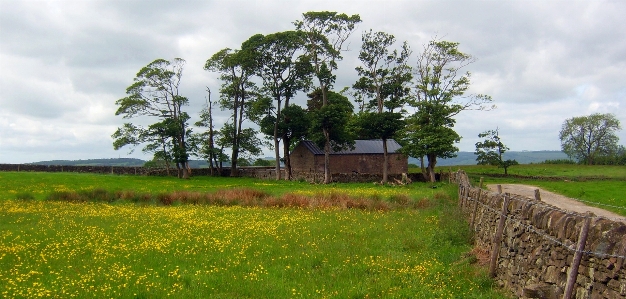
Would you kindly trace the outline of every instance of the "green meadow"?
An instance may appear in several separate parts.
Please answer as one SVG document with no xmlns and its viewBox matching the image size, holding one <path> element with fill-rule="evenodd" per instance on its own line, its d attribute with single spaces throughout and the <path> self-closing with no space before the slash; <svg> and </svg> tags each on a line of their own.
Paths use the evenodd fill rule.
<svg viewBox="0 0 626 299">
<path fill-rule="evenodd" d="M 346 184 L 314 185 L 303 182 L 266 181 L 244 178 L 222 178 L 194 177 L 188 181 L 173 178 L 57 173 L 0 172 L 0 298 L 164 298 L 507 298 L 493 284 L 471 251 L 471 232 L 456 210 L 456 185 L 442 183 L 435 186 L 417 183 L 406 186 L 384 186 L 372 184 Z M 250 198 L 228 201 L 224 194 Z M 209 194 L 223 194 L 219 198 Z"/>
</svg>

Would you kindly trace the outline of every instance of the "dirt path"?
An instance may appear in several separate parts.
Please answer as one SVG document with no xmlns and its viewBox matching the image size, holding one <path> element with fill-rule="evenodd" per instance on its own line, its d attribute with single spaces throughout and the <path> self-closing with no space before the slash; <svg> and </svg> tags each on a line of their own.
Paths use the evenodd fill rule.
<svg viewBox="0 0 626 299">
<path fill-rule="evenodd" d="M 589 211 L 597 215 L 626 223 L 626 217 L 617 214 L 600 208 L 588 206 L 583 203 L 562 195 L 556 194 L 534 186 L 517 184 L 502 184 L 502 192 L 520 195 L 532 198 L 535 196 L 535 189 L 540 189 L 541 200 L 560 209 L 582 213 Z M 487 186 L 489 190 L 497 192 L 497 184 L 489 184 Z"/>
</svg>

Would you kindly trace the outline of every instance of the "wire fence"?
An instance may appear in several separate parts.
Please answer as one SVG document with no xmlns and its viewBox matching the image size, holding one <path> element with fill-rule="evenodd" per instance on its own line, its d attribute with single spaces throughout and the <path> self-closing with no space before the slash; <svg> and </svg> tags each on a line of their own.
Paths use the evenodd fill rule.
<svg viewBox="0 0 626 299">
<path fill-rule="evenodd" d="M 572 252 L 577 252 L 578 250 L 574 248 L 575 243 L 568 245 L 562 242 L 556 238 L 538 229 L 531 225 L 528 225 L 510 215 L 504 216 L 510 221 L 518 224 L 542 237 L 547 240 L 559 245 Z M 608 254 L 604 252 L 588 251 L 580 251 L 580 252 L 587 255 L 591 255 L 604 258 L 609 257 L 621 258 L 626 259 L 626 255 L 620 255 Z M 563 210 L 547 205 L 541 205 L 546 208 L 557 211 L 561 212 L 568 215 L 586 218 L 589 218 L 589 216 L 578 214 L 580 213 L 571 212 Z M 497 215 L 501 212 L 497 210 L 476 200 L 476 199 L 469 197 L 468 196 L 467 200 L 474 201 L 485 209 L 490 211 Z M 591 218 L 603 218 L 605 217 L 591 216 Z M 474 228 L 475 232 L 479 229 Z"/>
<path fill-rule="evenodd" d="M 491 244 L 489 275 L 508 281 L 522 274 L 505 271 L 503 265 L 514 263 L 517 270 L 529 271 L 539 276 L 529 276 L 530 281 L 540 278 L 550 279 L 552 286 L 565 285 L 563 299 L 571 299 L 574 295 L 574 288 L 584 289 L 587 294 L 580 298 L 593 298 L 605 295 L 601 288 L 610 289 L 615 294 L 625 295 L 626 282 L 624 276 L 625 271 L 621 268 L 619 276 L 599 283 L 604 287 L 596 288 L 596 281 L 593 285 L 584 282 L 590 280 L 595 281 L 594 274 L 585 274 L 579 270 L 583 256 L 587 256 L 589 261 L 595 260 L 592 265 L 584 265 L 595 269 L 591 272 L 612 271 L 608 267 L 618 260 L 620 265 L 626 260 L 626 249 L 623 244 L 626 237 L 623 233 L 623 226 L 626 222 L 626 218 L 597 216 L 589 212 L 582 214 L 553 206 L 541 201 L 539 191 L 535 191 L 535 199 L 519 195 L 503 194 L 499 185 L 498 192 L 482 192 L 482 177 L 479 188 L 473 188 L 466 174 L 461 170 L 448 178 L 459 184 L 459 205 L 466 215 L 471 216 L 471 227 L 480 235 L 477 239 Z M 518 246 L 527 247 L 535 253 L 537 249 L 548 248 L 554 252 L 554 246 L 564 248 L 558 250 L 561 252 L 546 258 L 548 264 L 541 265 L 518 258 L 517 250 Z M 550 277 L 544 277 L 547 272 L 544 266 L 560 264 L 564 260 L 571 261 L 566 279 Z M 595 220 L 594 225 L 600 224 L 599 228 L 591 230 L 592 245 L 596 242 L 604 243 L 604 246 L 595 246 L 593 250 L 586 250 L 587 239 L 590 234 L 592 220 Z M 526 290 L 517 283 L 513 283 L 510 287 L 517 290 L 519 296 Z M 510 261 L 497 266 L 501 254 Z M 541 238 L 520 237 L 528 232 Z M 580 228 L 577 239 L 573 236 L 576 228 Z M 581 274 L 588 278 L 582 282 L 578 281 Z M 626 207 L 607 205 L 613 208 L 626 209 Z M 504 235 L 511 241 L 503 243 Z M 606 219 L 611 222 L 597 222 Z M 558 229 L 558 237 L 553 235 Z M 507 250 L 499 250 L 503 245 Z M 513 229 L 505 231 L 506 226 Z M 516 210 L 509 211 L 510 206 Z M 478 213 L 481 217 L 476 221 Z M 553 220 L 557 222 L 549 224 Z M 494 224 L 496 228 L 493 234 Z M 529 242 L 528 245 L 520 245 Z M 606 242 L 613 237 L 612 241 Z"/>
</svg>

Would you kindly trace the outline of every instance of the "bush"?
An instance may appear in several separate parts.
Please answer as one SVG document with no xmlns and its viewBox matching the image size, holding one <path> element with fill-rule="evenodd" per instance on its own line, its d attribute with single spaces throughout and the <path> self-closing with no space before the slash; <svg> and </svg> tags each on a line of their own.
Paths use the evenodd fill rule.
<svg viewBox="0 0 626 299">
<path fill-rule="evenodd" d="M 85 197 L 76 192 L 64 191 L 52 191 L 46 198 L 46 200 L 55 201 L 77 202 L 83 202 L 87 201 Z"/>
<path fill-rule="evenodd" d="M 576 162 L 572 160 L 568 159 L 557 159 L 555 160 L 546 160 L 542 162 L 538 163 L 541 164 L 576 164 Z"/>
<path fill-rule="evenodd" d="M 21 200 L 33 200 L 35 199 L 34 195 L 30 192 L 22 191 L 24 192 L 18 192 L 16 195 L 16 199 Z"/>
</svg>

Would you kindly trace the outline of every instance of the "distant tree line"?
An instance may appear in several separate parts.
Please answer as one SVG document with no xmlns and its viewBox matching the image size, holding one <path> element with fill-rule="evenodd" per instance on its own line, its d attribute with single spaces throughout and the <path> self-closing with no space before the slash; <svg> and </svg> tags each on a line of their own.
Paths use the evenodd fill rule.
<svg viewBox="0 0 626 299">
<path fill-rule="evenodd" d="M 459 149 L 454 145 L 462 139 L 454 130 L 456 115 L 465 110 L 488 110 L 493 108 L 491 96 L 468 94 L 471 75 L 465 68 L 477 59 L 458 50 L 459 44 L 435 37 L 415 56 L 406 41 L 397 46 L 395 37 L 388 33 L 369 30 L 362 33 L 358 59 L 362 64 L 355 69 L 359 77 L 353 85 L 339 90 L 335 89 L 339 65 L 350 38 L 361 20 L 360 16 L 323 11 L 303 13 L 301 19 L 294 21 L 294 30 L 265 35 L 257 34 L 242 42 L 239 49 L 224 48 L 207 58 L 204 69 L 217 75 L 221 82 L 218 99 L 213 101 L 209 87 L 205 107 L 192 127 L 189 122 L 191 118 L 184 108 L 189 105 L 189 99 L 181 95 L 179 88 L 185 61 L 179 57 L 172 60 L 157 59 L 140 70 L 126 91 L 127 96 L 116 101 L 117 113 L 127 119 L 141 117 L 140 123 L 153 122 L 148 126 L 127 122 L 113 134 L 115 148 L 143 146 L 142 151 L 153 155 L 155 163 L 162 163 L 168 170 L 175 167 L 179 177 L 187 179 L 190 156 L 207 160 L 212 170 L 219 171 L 226 161 L 230 161 L 231 175 L 237 176 L 237 166 L 251 163 L 265 145 L 275 150 L 274 166 L 279 169 L 281 162 L 285 165 L 285 178 L 276 170 L 276 179 L 291 179 L 290 151 L 299 140 L 313 140 L 325 153 L 324 183 L 330 182 L 329 154 L 333 151 L 352 147 L 355 139 L 382 139 L 384 153 L 383 182 L 387 181 L 387 140 L 394 139 L 401 143 L 404 154 L 421 159 L 420 166 L 425 177 L 434 182 L 437 159 L 454 157 Z M 216 106 L 230 113 L 228 120 L 218 129 L 215 125 L 214 110 Z M 294 96 L 305 93 L 308 98 L 305 108 L 295 104 Z M 410 57 L 415 57 L 417 64 L 409 64 Z"/>
</svg>

